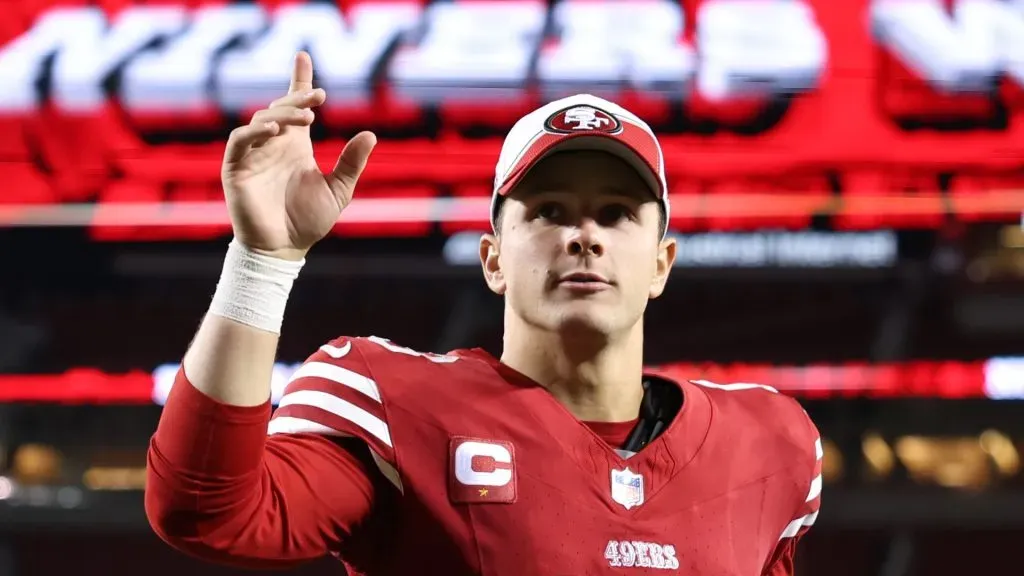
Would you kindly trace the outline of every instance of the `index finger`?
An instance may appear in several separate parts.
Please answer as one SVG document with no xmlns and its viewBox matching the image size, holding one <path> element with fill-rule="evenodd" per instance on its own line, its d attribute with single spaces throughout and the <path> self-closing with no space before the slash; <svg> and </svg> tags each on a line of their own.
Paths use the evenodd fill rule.
<svg viewBox="0 0 1024 576">
<path fill-rule="evenodd" d="M 302 92 L 307 92 L 312 90 L 313 74 L 313 67 L 310 55 L 306 51 L 301 51 L 296 54 L 289 89 L 289 93 Z"/>
</svg>

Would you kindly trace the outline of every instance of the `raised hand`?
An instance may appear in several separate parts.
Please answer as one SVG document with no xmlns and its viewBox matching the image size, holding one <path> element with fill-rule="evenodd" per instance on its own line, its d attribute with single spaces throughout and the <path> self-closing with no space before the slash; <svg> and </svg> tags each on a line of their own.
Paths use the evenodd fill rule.
<svg viewBox="0 0 1024 576">
<path fill-rule="evenodd" d="M 327 100 L 325 90 L 312 88 L 313 68 L 310 56 L 302 51 L 296 56 L 288 93 L 254 114 L 249 124 L 235 129 L 228 140 L 222 168 L 222 181 L 235 237 L 249 248 L 277 257 L 298 260 L 304 257 L 309 248 L 328 233 L 352 198 L 357 181 L 376 142 L 376 137 L 370 132 L 359 133 L 348 142 L 330 174 L 321 172 L 314 158 L 309 128 L 314 119 L 313 108 Z"/>
</svg>

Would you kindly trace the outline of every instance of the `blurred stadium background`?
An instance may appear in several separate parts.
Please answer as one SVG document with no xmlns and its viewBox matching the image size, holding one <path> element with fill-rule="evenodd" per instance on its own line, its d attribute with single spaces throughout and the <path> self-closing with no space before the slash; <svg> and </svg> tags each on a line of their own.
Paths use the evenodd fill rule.
<svg viewBox="0 0 1024 576">
<path fill-rule="evenodd" d="M 801 399 L 826 439 L 824 507 L 800 554 L 799 576 L 1023 575 L 1024 509 L 1024 232 L 1024 2 L 1017 0 L 720 0 L 385 2 L 6 0 L 0 20 L 0 298 L 0 576 L 228 575 L 240 572 L 197 564 L 166 547 L 149 531 L 142 509 L 145 449 L 173 372 L 212 294 L 229 232 L 219 190 L 219 161 L 228 131 L 283 90 L 294 50 L 310 49 L 329 99 L 313 129 L 324 164 L 331 165 L 345 138 L 366 127 L 382 138 L 353 205 L 330 238 L 317 247 L 289 304 L 276 385 L 319 344 L 339 334 L 376 334 L 425 351 L 475 345 L 499 351 L 501 300 L 487 293 L 474 261 L 476 237 L 487 228 L 487 191 L 503 130 L 539 101 L 572 91 L 608 94 L 648 119 L 663 137 L 681 253 L 668 293 L 649 307 L 647 362 L 680 377 L 765 382 Z M 341 568 L 326 560 L 294 574 L 337 574 Z"/>
</svg>

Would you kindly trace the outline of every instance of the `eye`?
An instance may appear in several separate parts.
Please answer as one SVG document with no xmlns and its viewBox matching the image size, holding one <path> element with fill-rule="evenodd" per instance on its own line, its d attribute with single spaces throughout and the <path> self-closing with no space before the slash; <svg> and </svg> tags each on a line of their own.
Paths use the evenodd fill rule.
<svg viewBox="0 0 1024 576">
<path fill-rule="evenodd" d="M 551 221 L 558 221 L 564 218 L 565 211 L 563 206 L 554 202 L 545 202 L 538 206 L 535 211 L 535 217 Z"/>
<path fill-rule="evenodd" d="M 634 216 L 634 211 L 624 204 L 609 204 L 602 207 L 599 212 L 599 221 L 602 226 L 613 226 L 625 219 L 632 219 Z"/>
</svg>

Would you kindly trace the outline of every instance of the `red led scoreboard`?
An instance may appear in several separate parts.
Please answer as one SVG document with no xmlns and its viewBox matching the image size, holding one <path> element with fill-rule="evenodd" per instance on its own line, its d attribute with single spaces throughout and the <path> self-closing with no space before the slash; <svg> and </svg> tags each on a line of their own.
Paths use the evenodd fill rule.
<svg viewBox="0 0 1024 576">
<path fill-rule="evenodd" d="M 345 138 L 361 127 L 377 130 L 383 138 L 353 206 L 336 230 L 341 235 L 406 236 L 487 228 L 486 197 L 503 129 L 538 102 L 568 92 L 591 91 L 615 98 L 651 121 L 664 139 L 676 231 L 806 227 L 813 214 L 829 214 L 839 229 L 936 227 L 949 212 L 966 221 L 1018 219 L 1024 202 L 1024 6 L 1020 2 L 917 0 L 716 0 L 596 2 L 590 0 L 433 2 L 258 2 L 11 0 L 0 25 L 0 164 L 5 183 L 0 199 L 0 226 L 86 225 L 97 240 L 149 240 L 217 237 L 227 230 L 218 184 L 219 161 L 226 132 L 284 90 L 293 51 L 308 48 L 317 66 L 317 81 L 331 95 L 315 130 L 321 162 L 331 165 Z"/>
</svg>

